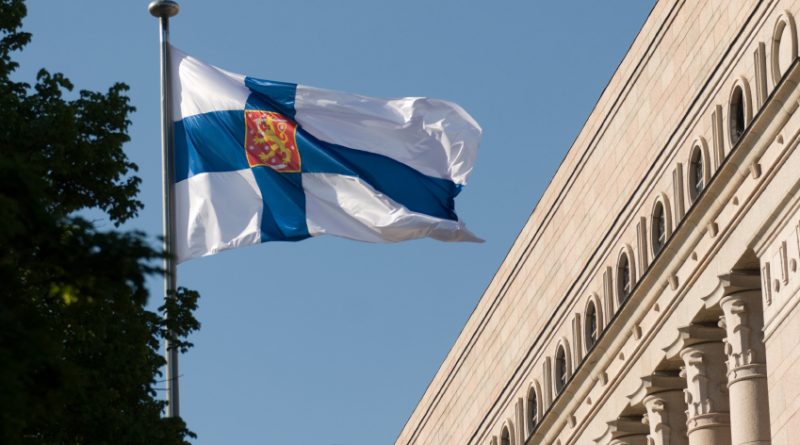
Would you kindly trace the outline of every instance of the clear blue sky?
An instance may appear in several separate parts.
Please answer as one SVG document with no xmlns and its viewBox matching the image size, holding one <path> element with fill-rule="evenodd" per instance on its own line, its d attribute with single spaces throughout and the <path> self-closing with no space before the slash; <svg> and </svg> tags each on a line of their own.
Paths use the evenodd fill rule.
<svg viewBox="0 0 800 445">
<path fill-rule="evenodd" d="M 482 125 L 484 136 L 473 177 L 457 200 L 457 212 L 486 244 L 449 244 L 426 240 L 390 245 L 374 245 L 326 237 L 295 243 L 271 243 L 232 251 L 179 266 L 179 283 L 203 293 L 198 316 L 204 326 L 192 339 L 197 346 L 181 359 L 182 413 L 201 444 L 381 445 L 393 443 L 584 122 L 651 9 L 653 1 L 529 1 L 361 0 L 228 1 L 182 0 L 183 11 L 172 22 L 172 43 L 190 54 L 231 71 L 259 77 L 379 96 L 430 96 L 459 102 Z M 16 58 L 22 64 L 16 79 L 32 80 L 40 66 L 65 73 L 79 89 L 105 89 L 116 81 L 128 82 L 135 112 L 127 154 L 141 166 L 143 213 L 125 228 L 145 230 L 154 237 L 160 233 L 159 72 L 157 21 L 147 13 L 147 0 L 105 1 L 70 1 L 30 0 L 25 29 L 33 34 L 33 43 Z M 152 306 L 160 304 L 161 282 L 152 280 Z"/>
</svg>

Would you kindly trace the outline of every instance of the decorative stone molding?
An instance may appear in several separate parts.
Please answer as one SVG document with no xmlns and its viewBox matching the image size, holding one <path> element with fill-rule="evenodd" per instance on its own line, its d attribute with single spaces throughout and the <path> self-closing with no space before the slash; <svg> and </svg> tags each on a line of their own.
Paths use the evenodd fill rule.
<svg viewBox="0 0 800 445">
<path fill-rule="evenodd" d="M 719 305 L 723 297 L 745 291 L 758 291 L 761 287 L 761 278 L 758 270 L 753 271 L 738 271 L 719 276 L 719 281 L 717 286 L 709 295 L 702 297 L 705 307 L 709 309 Z"/>
<path fill-rule="evenodd" d="M 754 249 L 760 260 L 762 279 L 762 292 L 764 315 L 764 340 L 767 344 L 776 330 L 780 330 L 783 323 L 796 307 L 800 299 L 794 298 L 800 291 L 800 280 L 798 280 L 798 260 L 800 260 L 800 202 L 785 206 L 785 215 L 774 221 L 772 229 L 766 232 L 764 238 L 754 245 Z"/>
<path fill-rule="evenodd" d="M 771 278 L 770 262 L 765 262 L 761 270 L 762 274 L 762 288 L 764 291 L 764 299 L 767 306 L 772 305 L 772 296 L 770 284 Z"/>
<path fill-rule="evenodd" d="M 648 427 L 640 418 L 630 417 L 622 417 L 613 421 L 607 422 L 607 427 L 603 435 L 594 439 L 594 442 L 600 445 L 646 445 L 647 441 L 646 437 L 649 431 Z"/>
<path fill-rule="evenodd" d="M 785 10 L 778 18 L 775 23 L 771 45 L 771 57 L 770 64 L 772 79 L 773 83 L 778 84 L 788 66 L 781 66 L 780 54 L 783 52 L 784 54 L 789 53 L 787 59 L 791 60 L 797 57 L 798 50 L 797 48 L 798 44 L 797 31 L 794 19 L 791 13 Z"/>
<path fill-rule="evenodd" d="M 686 388 L 685 380 L 677 374 L 658 373 L 641 378 L 641 383 L 635 392 L 627 396 L 630 401 L 631 406 L 639 405 L 643 404 L 646 397 L 651 395 L 667 391 L 682 390 Z"/>
<path fill-rule="evenodd" d="M 720 347 L 725 335 L 725 331 L 717 327 L 694 324 L 679 328 L 677 336 L 673 343 L 663 349 L 667 359 L 679 358 L 683 350 L 690 346 L 701 343 L 712 342 L 720 342 Z"/>
</svg>

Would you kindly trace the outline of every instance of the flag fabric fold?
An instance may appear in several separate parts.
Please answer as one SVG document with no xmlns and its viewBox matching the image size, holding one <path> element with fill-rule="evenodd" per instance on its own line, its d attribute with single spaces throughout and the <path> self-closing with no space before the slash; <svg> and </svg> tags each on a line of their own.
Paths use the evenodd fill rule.
<svg viewBox="0 0 800 445">
<path fill-rule="evenodd" d="M 375 98 L 281 82 L 262 80 L 235 74 L 204 63 L 171 46 L 172 109 L 174 125 L 176 244 L 178 262 L 237 247 L 272 241 L 293 241 L 324 234 L 371 242 L 391 242 L 428 237 L 444 241 L 480 241 L 455 214 L 454 199 L 468 179 L 476 156 L 482 129 L 461 107 L 446 101 L 417 97 L 391 99 Z"/>
</svg>

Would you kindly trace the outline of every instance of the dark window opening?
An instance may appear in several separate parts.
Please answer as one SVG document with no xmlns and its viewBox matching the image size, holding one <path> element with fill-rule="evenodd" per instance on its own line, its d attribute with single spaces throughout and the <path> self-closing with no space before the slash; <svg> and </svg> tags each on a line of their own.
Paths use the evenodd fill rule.
<svg viewBox="0 0 800 445">
<path fill-rule="evenodd" d="M 692 203 L 699 196 L 705 186 L 704 179 L 704 173 L 702 150 L 698 147 L 696 147 L 692 155 L 690 163 L 690 196 Z"/>
<path fill-rule="evenodd" d="M 501 436 L 501 442 L 500 440 L 501 445 L 510 445 L 510 434 L 508 428 L 504 428 L 502 433 Z"/>
<path fill-rule="evenodd" d="M 666 242 L 666 222 L 663 204 L 659 202 L 654 210 L 652 221 L 652 236 L 653 254 L 654 256 L 658 255 L 663 248 Z"/>
<path fill-rule="evenodd" d="M 528 419 L 530 427 L 529 430 L 532 432 L 537 424 L 538 422 L 538 408 L 536 392 L 532 388 L 528 397 Z"/>
<path fill-rule="evenodd" d="M 585 327 L 585 343 L 587 352 L 591 350 L 599 337 L 597 312 L 594 303 L 590 302 L 586 312 Z"/>
<path fill-rule="evenodd" d="M 566 356 L 565 351 L 563 347 L 559 347 L 556 354 L 555 361 L 555 387 L 557 395 L 563 390 L 566 385 L 568 377 L 567 371 L 567 367 Z"/>
<path fill-rule="evenodd" d="M 736 145 L 744 133 L 745 127 L 745 118 L 743 94 L 741 88 L 737 87 L 732 96 L 730 106 L 730 122 L 731 142 L 732 146 Z"/>
<path fill-rule="evenodd" d="M 617 278 L 618 289 L 617 287 L 618 295 L 618 299 L 620 304 L 627 300 L 630 294 L 631 290 L 630 267 L 629 261 L 627 255 L 623 254 L 620 258 L 617 270 L 618 280 Z"/>
</svg>

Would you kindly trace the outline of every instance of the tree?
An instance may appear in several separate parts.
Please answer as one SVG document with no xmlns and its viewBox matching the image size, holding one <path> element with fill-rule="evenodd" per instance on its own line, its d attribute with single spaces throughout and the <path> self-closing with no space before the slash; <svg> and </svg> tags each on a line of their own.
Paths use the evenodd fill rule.
<svg viewBox="0 0 800 445">
<path fill-rule="evenodd" d="M 158 400 L 156 391 L 165 359 L 159 354 L 159 344 L 171 330 L 177 337 L 177 344 L 183 351 L 191 346 L 185 338 L 200 326 L 193 315 L 198 297 L 196 292 L 181 288 L 170 302 L 170 322 L 145 307 L 149 296 L 144 281 L 149 275 L 164 273 L 159 265 L 164 253 L 154 248 L 142 232 L 119 230 L 119 225 L 136 216 L 143 204 L 136 199 L 140 182 L 136 167 L 121 150 L 128 137 L 129 116 L 134 110 L 125 94 L 127 85 L 116 83 L 106 93 L 82 91 L 71 101 L 63 96 L 74 88 L 65 76 L 41 70 L 34 85 L 11 81 L 10 76 L 17 67 L 11 56 L 26 45 L 32 36 L 20 30 L 26 10 L 23 0 L 0 0 L 0 222 L 0 440 L 4 444 L 184 444 L 193 435 L 180 418 L 162 418 L 165 402 Z M 79 214 L 88 209 L 99 209 L 116 226 L 103 232 Z"/>
</svg>

